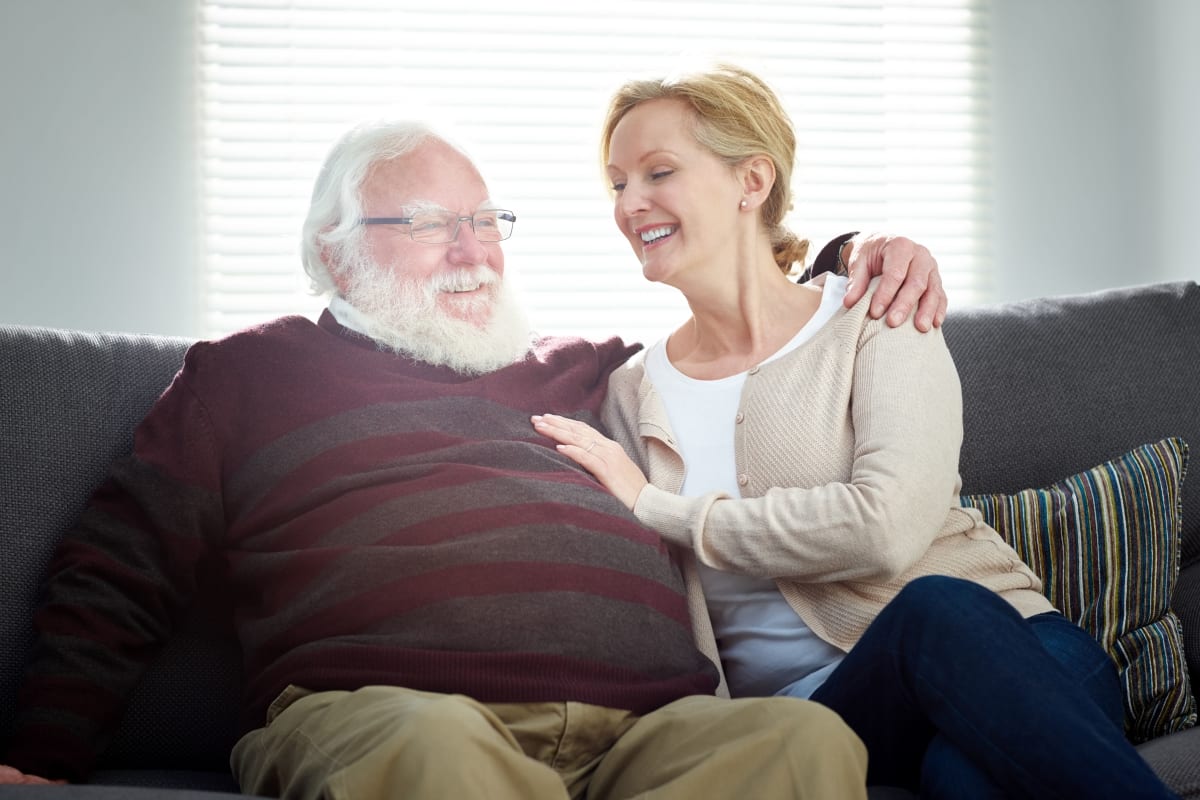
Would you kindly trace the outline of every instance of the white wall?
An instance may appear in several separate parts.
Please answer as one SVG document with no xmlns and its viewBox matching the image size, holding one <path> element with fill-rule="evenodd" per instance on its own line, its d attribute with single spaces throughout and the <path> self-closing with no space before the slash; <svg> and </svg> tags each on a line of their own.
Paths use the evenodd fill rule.
<svg viewBox="0 0 1200 800">
<path fill-rule="evenodd" d="M 0 0 L 0 91 L 3 119 L 0 129 L 0 216 L 6 232 L 0 238 L 0 322 L 192 335 L 197 329 L 196 226 L 193 81 L 194 27 L 192 4 L 184 0 Z"/>
<path fill-rule="evenodd" d="M 1200 279 L 1200 255 L 1193 244 L 1171 244 L 1195 235 L 1200 221 L 1200 145 L 1200 58 L 1192 44 L 1200 30 L 1200 4 L 1190 0 L 993 0 L 993 136 L 995 179 L 995 284 L 999 300 L 1084 291 L 1165 280 Z"/>
<path fill-rule="evenodd" d="M 195 137 L 192 79 L 195 20 L 188 0 L 0 0 L 0 94 L 5 122 L 0 127 L 0 217 L 8 226 L 0 241 L 0 322 L 199 335 Z M 1195 239 L 1200 219 L 1200 56 L 1192 44 L 1200 27 L 1200 3 L 1190 0 L 993 0 L 993 110 L 996 300 L 1081 291 L 1162 280 L 1200 279 L 1200 257 Z"/>
<path fill-rule="evenodd" d="M 1154 80 L 1157 107 L 1156 144 L 1157 151 L 1156 171 L 1159 176 L 1158 196 L 1162 216 L 1158 230 L 1156 263 L 1162 264 L 1162 278 L 1200 280 L 1200 247 L 1194 238 L 1200 233 L 1200 50 L 1196 47 L 1200 33 L 1200 4 L 1192 0 L 1175 0 L 1155 5 L 1153 29 L 1159 54 Z"/>
</svg>

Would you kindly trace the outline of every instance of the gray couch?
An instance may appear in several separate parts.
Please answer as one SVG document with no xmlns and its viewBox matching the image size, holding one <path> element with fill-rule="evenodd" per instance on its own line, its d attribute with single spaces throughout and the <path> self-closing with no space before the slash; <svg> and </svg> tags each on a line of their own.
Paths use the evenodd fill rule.
<svg viewBox="0 0 1200 800">
<path fill-rule="evenodd" d="M 1006 492 L 1048 484 L 1164 436 L 1177 435 L 1191 443 L 1193 460 L 1200 458 L 1200 285 L 1182 282 L 952 311 L 944 330 L 961 375 L 965 405 L 965 440 L 961 462 L 965 492 Z M 179 367 L 187 340 L 0 325 L 0 537 L 0 738 L 11 728 L 15 694 L 32 639 L 30 619 L 42 572 L 60 535 L 73 522 L 110 461 L 131 447 L 131 431 Z M 0 787 L 0 798 L 200 798 L 235 790 L 226 761 L 233 740 L 240 677 L 238 651 L 223 614 L 198 611 L 189 617 L 140 685 L 91 785 L 64 787 Z M 1190 673 L 1200 677 L 1200 473 L 1193 463 L 1193 480 L 1184 482 L 1182 566 L 1173 606 L 1181 617 Z M 1148 762 L 1184 797 L 1200 798 L 1200 728 L 1193 728 L 1139 745 Z M 872 798 L 907 796 L 882 787 L 872 787 Z"/>
</svg>

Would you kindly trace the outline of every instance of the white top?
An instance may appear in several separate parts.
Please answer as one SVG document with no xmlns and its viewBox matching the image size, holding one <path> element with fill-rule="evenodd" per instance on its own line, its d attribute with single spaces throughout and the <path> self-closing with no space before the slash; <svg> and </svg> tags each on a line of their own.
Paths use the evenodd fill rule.
<svg viewBox="0 0 1200 800">
<path fill-rule="evenodd" d="M 781 693 L 809 697 L 836 666 L 845 653 L 816 636 L 787 603 L 772 580 L 716 570 L 701 564 L 699 573 L 732 696 L 760 696 Z M 663 339 L 646 353 L 646 373 L 662 398 L 686 471 L 681 495 L 696 497 L 716 490 L 740 498 L 736 474 L 734 443 L 736 419 L 746 378 L 746 372 L 716 380 L 697 380 L 681 373 L 670 362 Z M 762 363 L 767 363 L 788 354 L 810 338 L 838 311 L 846 292 L 846 278 L 830 275 L 826 280 L 819 309 L 788 343 Z"/>
</svg>

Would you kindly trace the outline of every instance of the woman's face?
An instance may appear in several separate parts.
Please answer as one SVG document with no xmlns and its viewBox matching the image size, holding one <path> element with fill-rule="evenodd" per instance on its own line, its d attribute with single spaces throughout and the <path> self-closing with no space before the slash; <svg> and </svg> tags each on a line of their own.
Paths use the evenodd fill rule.
<svg viewBox="0 0 1200 800">
<path fill-rule="evenodd" d="M 735 246 L 742 189 L 734 170 L 697 142 L 691 132 L 693 111 L 680 99 L 657 99 L 641 103 L 628 112 L 615 127 L 610 142 L 607 170 L 614 194 L 614 220 L 641 261 L 646 279 L 676 285 L 686 269 L 702 263 L 728 264 L 726 253 Z"/>
</svg>

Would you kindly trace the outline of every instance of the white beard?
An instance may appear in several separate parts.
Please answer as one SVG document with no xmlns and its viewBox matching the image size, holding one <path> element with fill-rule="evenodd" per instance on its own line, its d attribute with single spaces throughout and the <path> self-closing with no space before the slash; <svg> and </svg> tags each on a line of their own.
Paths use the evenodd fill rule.
<svg viewBox="0 0 1200 800">
<path fill-rule="evenodd" d="M 425 283 L 401 279 L 365 258 L 347 269 L 348 285 L 343 297 L 360 313 L 364 331 L 384 349 L 435 365 L 443 365 L 465 374 L 477 375 L 494 371 L 524 358 L 530 350 L 534 335 L 511 287 L 489 268 L 481 265 L 435 276 Z M 487 293 L 473 299 L 472 313 L 492 308 L 487 322 L 482 327 L 449 315 L 437 305 L 438 293 L 478 285 L 487 287 Z"/>
</svg>

